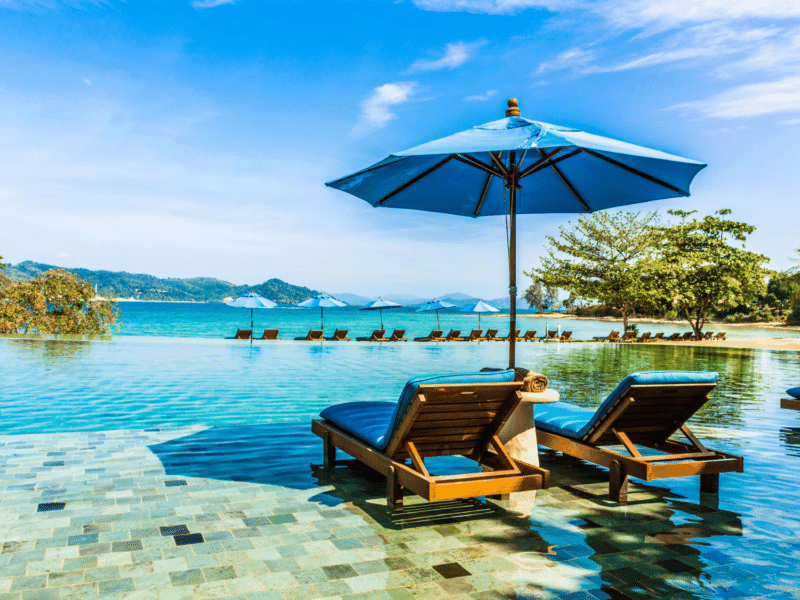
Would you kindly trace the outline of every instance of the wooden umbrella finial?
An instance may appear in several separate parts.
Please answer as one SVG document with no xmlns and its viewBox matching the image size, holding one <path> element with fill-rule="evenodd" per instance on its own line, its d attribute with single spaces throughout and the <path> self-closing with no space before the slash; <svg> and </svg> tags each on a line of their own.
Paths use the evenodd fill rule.
<svg viewBox="0 0 800 600">
<path fill-rule="evenodd" d="M 505 113 L 506 117 L 510 117 L 514 116 L 519 118 L 521 115 L 520 111 L 518 107 L 519 104 L 516 98 L 510 98 L 508 101 L 508 107 Z"/>
</svg>

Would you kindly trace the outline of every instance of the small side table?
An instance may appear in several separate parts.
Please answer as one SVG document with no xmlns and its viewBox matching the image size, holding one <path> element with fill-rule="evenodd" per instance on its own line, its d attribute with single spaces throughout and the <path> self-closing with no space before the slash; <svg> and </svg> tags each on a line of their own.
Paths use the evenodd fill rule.
<svg viewBox="0 0 800 600">
<path fill-rule="evenodd" d="M 549 388 L 543 392 L 537 393 L 522 392 L 523 400 L 508 420 L 499 433 L 500 440 L 505 446 L 511 457 L 539 467 L 539 460 L 537 440 L 534 418 L 534 408 L 536 404 L 550 403 L 558 401 L 560 396 L 556 390 Z"/>
</svg>

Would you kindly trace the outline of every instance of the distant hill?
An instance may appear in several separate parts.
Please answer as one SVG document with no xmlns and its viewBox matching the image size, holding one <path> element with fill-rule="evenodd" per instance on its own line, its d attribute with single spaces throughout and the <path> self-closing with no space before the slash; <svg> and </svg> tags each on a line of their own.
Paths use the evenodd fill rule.
<svg viewBox="0 0 800 600">
<path fill-rule="evenodd" d="M 315 290 L 290 284 L 274 278 L 258 285 L 237 285 L 214 278 L 190 278 L 186 279 L 172 278 L 163 279 L 144 274 L 133 274 L 125 272 L 97 271 L 85 269 L 65 269 L 96 285 L 99 295 L 155 301 L 193 301 L 220 302 L 227 297 L 237 297 L 252 291 L 276 302 L 294 304 L 310 298 L 319 293 Z M 25 261 L 5 269 L 6 273 L 11 279 L 22 280 L 29 280 L 48 270 L 60 267 L 29 261 Z"/>
</svg>

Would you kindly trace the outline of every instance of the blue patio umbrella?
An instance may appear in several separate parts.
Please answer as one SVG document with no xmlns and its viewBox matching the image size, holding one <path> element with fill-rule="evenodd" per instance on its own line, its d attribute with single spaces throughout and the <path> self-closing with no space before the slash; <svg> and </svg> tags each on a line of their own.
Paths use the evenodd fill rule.
<svg viewBox="0 0 800 600">
<path fill-rule="evenodd" d="M 365 200 L 376 207 L 403 208 L 476 217 L 506 215 L 509 264 L 510 332 L 516 331 L 516 215 L 524 213 L 581 213 L 678 196 L 688 196 L 690 183 L 705 164 L 663 152 L 570 128 L 522 118 L 516 100 L 511 98 L 504 118 L 393 154 L 365 169 L 326 184 Z M 515 338 L 509 337 L 509 367 L 515 365 Z"/>
<path fill-rule="evenodd" d="M 310 308 L 319 307 L 321 316 L 321 329 L 324 333 L 324 323 L 323 318 L 324 308 L 342 307 L 346 306 L 346 303 L 340 301 L 326 294 L 320 294 L 312 298 L 297 304 L 298 307 Z"/>
<path fill-rule="evenodd" d="M 383 330 L 382 311 L 384 309 L 388 309 L 399 308 L 403 305 L 390 301 L 384 300 L 380 297 L 376 300 L 368 303 L 363 306 L 358 310 L 378 310 L 380 313 L 380 326 Z"/>
<path fill-rule="evenodd" d="M 481 328 L 480 322 L 480 318 L 482 313 L 499 312 L 499 309 L 480 300 L 478 302 L 469 305 L 463 308 L 461 312 L 469 313 L 469 312 L 478 314 L 478 327 Z"/>
<path fill-rule="evenodd" d="M 440 329 L 439 320 L 439 310 L 455 307 L 455 305 L 451 303 L 444 301 L 439 301 L 435 299 L 421 306 L 416 312 L 424 312 L 435 311 L 437 320 L 437 329 Z"/>
<path fill-rule="evenodd" d="M 277 306 L 276 303 L 253 292 L 251 292 L 239 298 L 228 302 L 225 304 L 232 307 L 245 308 L 251 308 L 251 316 L 250 329 L 253 330 L 253 309 L 273 308 Z"/>
</svg>

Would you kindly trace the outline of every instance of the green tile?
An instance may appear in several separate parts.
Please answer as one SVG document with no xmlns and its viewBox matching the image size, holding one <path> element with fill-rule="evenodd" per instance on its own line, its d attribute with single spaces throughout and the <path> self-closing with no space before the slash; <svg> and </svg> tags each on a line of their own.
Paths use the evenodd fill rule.
<svg viewBox="0 0 800 600">
<path fill-rule="evenodd" d="M 202 569 L 202 571 L 207 581 L 216 581 L 236 578 L 236 574 L 232 566 L 223 566 L 221 567 L 209 567 Z"/>
<path fill-rule="evenodd" d="M 173 586 L 180 586 L 200 584 L 205 582 L 202 571 L 199 569 L 191 569 L 189 570 L 170 572 L 169 575 Z"/>
</svg>

